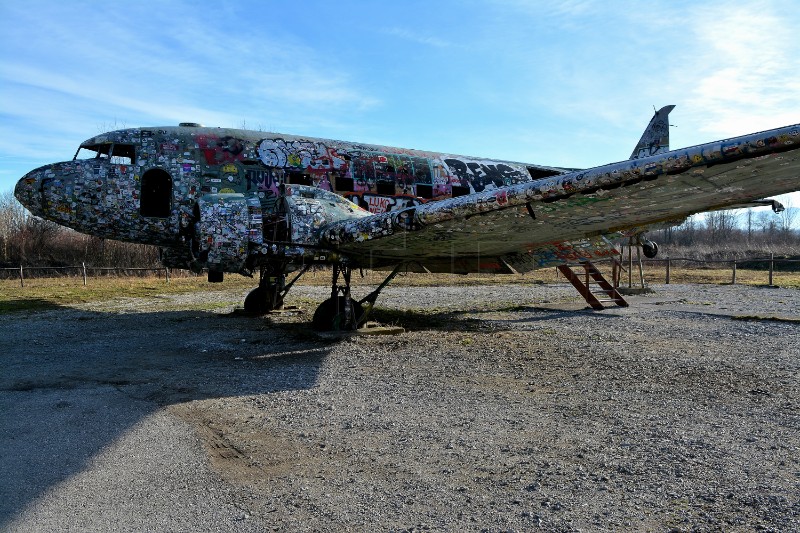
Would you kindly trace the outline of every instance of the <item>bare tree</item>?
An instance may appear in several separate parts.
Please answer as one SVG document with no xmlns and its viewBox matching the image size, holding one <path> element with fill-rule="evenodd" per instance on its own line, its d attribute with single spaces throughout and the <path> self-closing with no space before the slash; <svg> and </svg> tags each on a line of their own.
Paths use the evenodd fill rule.
<svg viewBox="0 0 800 533">
<path fill-rule="evenodd" d="M 786 236 L 794 230 L 797 221 L 798 213 L 798 209 L 794 208 L 790 199 L 783 202 L 783 204 L 785 209 L 778 214 L 778 224 L 781 234 Z"/>
<path fill-rule="evenodd" d="M 756 219 L 756 225 L 763 235 L 772 238 L 777 234 L 778 226 L 777 217 L 770 211 L 763 210 L 759 212 Z"/>
<path fill-rule="evenodd" d="M 710 244 L 716 244 L 731 240 L 737 228 L 738 213 L 734 210 L 724 210 L 722 211 L 713 211 L 705 213 L 705 222 Z"/>
<path fill-rule="evenodd" d="M 7 263 L 12 261 L 17 262 L 18 257 L 22 246 L 24 242 L 24 235 L 31 218 L 29 213 L 17 200 L 10 190 L 0 194 L 0 248 L 2 251 L 2 262 Z"/>
</svg>

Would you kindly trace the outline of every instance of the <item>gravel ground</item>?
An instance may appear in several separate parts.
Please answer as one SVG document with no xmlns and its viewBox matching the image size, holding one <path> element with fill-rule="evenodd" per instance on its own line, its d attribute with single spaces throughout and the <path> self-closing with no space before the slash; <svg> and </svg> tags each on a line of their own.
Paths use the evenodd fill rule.
<svg viewBox="0 0 800 533">
<path fill-rule="evenodd" d="M 0 530 L 152 530 L 255 531 L 265 530 L 710 531 L 800 531 L 800 291 L 740 286 L 655 286 L 655 294 L 631 297 L 632 307 L 590 312 L 564 285 L 439 287 L 390 287 L 383 293 L 376 319 L 406 326 L 405 334 L 386 336 L 319 336 L 308 329 L 309 312 L 256 319 L 232 312 L 244 295 L 233 291 L 111 301 L 43 312 L 0 316 Z M 325 287 L 299 287 L 294 288 L 287 303 L 318 301 L 327 296 Z"/>
</svg>

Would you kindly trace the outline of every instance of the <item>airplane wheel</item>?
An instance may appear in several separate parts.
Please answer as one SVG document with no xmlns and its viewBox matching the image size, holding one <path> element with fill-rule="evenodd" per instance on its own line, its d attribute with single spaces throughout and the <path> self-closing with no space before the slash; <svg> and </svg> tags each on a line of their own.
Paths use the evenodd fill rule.
<svg viewBox="0 0 800 533">
<path fill-rule="evenodd" d="M 647 240 L 643 240 L 642 243 L 643 252 L 646 257 L 651 259 L 656 257 L 658 253 L 659 248 L 657 242 Z"/>
<path fill-rule="evenodd" d="M 247 295 L 244 301 L 244 308 L 246 313 L 256 316 L 264 315 L 269 311 L 279 308 L 283 305 L 283 301 L 279 297 L 275 307 L 272 308 L 273 294 L 262 287 L 256 287 Z"/>
<path fill-rule="evenodd" d="M 349 317 L 344 311 L 345 305 L 345 296 L 340 296 L 335 299 L 330 298 L 322 303 L 315 312 L 312 322 L 312 327 L 319 331 L 336 331 L 353 330 L 357 329 L 358 321 L 363 315 L 363 308 L 361 304 L 356 301 L 351 299 L 351 312 Z"/>
</svg>

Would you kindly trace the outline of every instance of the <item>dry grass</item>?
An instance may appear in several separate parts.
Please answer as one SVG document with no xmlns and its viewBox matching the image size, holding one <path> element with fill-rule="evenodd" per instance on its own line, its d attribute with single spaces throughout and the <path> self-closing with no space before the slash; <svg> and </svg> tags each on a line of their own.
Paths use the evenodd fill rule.
<svg viewBox="0 0 800 533">
<path fill-rule="evenodd" d="M 159 294 L 172 294 L 190 292 L 196 290 L 224 290 L 240 287 L 244 288 L 253 286 L 255 281 L 239 276 L 227 276 L 225 282 L 213 286 L 207 283 L 204 277 L 184 277 L 172 278 L 168 284 L 163 278 L 149 277 L 105 277 L 89 278 L 85 287 L 81 277 L 37 278 L 25 280 L 25 286 L 21 288 L 19 280 L 0 280 L 0 313 L 36 309 L 43 309 L 78 303 L 84 303 L 118 297 L 144 297 Z"/>
<path fill-rule="evenodd" d="M 105 277 L 89 278 L 85 287 L 81 277 L 37 278 L 25 280 L 25 287 L 20 287 L 20 280 L 0 280 L 0 313 L 53 308 L 64 305 L 89 302 L 119 297 L 144 297 L 159 294 L 172 294 L 203 290 L 208 291 L 238 289 L 244 291 L 256 285 L 257 280 L 235 275 L 227 275 L 224 282 L 219 284 L 208 284 L 204 276 L 172 277 L 168 284 L 163 278 L 149 277 Z M 566 283 L 565 279 L 552 267 L 524 275 L 500 275 L 478 274 L 468 275 L 404 273 L 393 279 L 392 286 L 453 286 L 483 284 L 521 284 Z M 677 268 L 673 266 L 671 270 L 671 283 L 727 284 L 732 282 L 732 269 L 701 269 Z M 768 282 L 768 273 L 764 271 L 737 269 L 736 283 L 765 286 Z M 297 284 L 327 286 L 330 282 L 330 272 L 321 270 L 307 273 Z M 773 279 L 774 284 L 785 287 L 800 288 L 800 273 L 776 272 Z M 665 267 L 648 265 L 644 272 L 647 285 L 656 285 L 665 283 Z M 383 272 L 365 271 L 363 279 L 358 272 L 353 274 L 353 283 L 360 285 L 375 285 L 382 281 L 387 273 Z M 632 280 L 634 287 L 639 285 L 638 267 L 634 267 Z M 619 284 L 624 287 L 628 286 L 628 276 L 624 272 Z M 610 278 L 608 268 L 600 268 Z"/>
<path fill-rule="evenodd" d="M 733 280 L 733 273 L 731 267 L 720 269 L 677 268 L 671 267 L 670 283 L 709 284 L 730 284 Z M 736 283 L 748 285 L 769 285 L 769 271 L 744 269 L 738 268 L 736 272 Z M 800 288 L 800 272 L 779 272 L 775 271 L 773 275 L 773 284 L 785 287 Z M 665 284 L 666 272 L 665 266 L 650 266 L 645 272 L 645 281 L 649 284 Z M 634 269 L 634 284 L 639 280 L 638 268 Z M 627 273 L 621 283 L 627 284 Z"/>
</svg>

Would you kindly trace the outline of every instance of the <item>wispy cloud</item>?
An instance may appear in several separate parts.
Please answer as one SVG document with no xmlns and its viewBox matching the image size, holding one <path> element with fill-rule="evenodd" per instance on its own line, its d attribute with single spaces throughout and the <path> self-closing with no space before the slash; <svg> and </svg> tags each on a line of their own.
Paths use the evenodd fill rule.
<svg viewBox="0 0 800 533">
<path fill-rule="evenodd" d="M 382 104 L 380 99 L 364 91 L 353 80 L 346 64 L 291 34 L 258 31 L 260 26 L 243 24 L 240 13 L 218 5 L 213 13 L 177 1 L 157 5 L 147 2 L 123 6 L 115 3 L 98 4 L 62 3 L 2 4 L 0 18 L 5 18 L 4 31 L 0 37 L 0 106 L 3 167 L 8 168 L 8 161 L 24 159 L 39 164 L 64 156 L 79 141 L 96 133 L 98 124 L 120 121 L 131 127 L 192 121 L 237 128 L 245 120 L 294 128 L 296 124 L 335 124 L 342 117 L 353 117 Z"/>
<path fill-rule="evenodd" d="M 744 4 L 726 4 L 724 9 L 701 9 L 691 29 L 698 42 L 690 69 L 698 74 L 686 104 L 705 118 L 698 126 L 701 131 L 726 136 L 735 135 L 800 122 L 800 44 L 796 36 L 796 20 L 786 19 L 781 16 L 773 2 L 757 2 Z"/>
<path fill-rule="evenodd" d="M 579 0 L 547 3 L 509 0 L 380 3 L 368 9 L 354 3 L 310 1 L 302 5 L 252 1 L 206 3 L 201 10 L 186 0 L 142 0 L 133 3 L 32 0 L 24 3 L 0 2 L 0 190 L 12 160 L 39 157 L 42 163 L 73 154 L 75 144 L 115 121 L 132 127 L 192 121 L 233 128 L 248 125 L 293 133 L 402 145 L 573 166 L 589 166 L 628 156 L 654 106 L 676 104 L 674 146 L 682 146 L 800 121 L 800 42 L 793 34 L 800 21 L 793 4 L 776 0 L 752 0 L 746 4 L 655 0 L 650 3 Z"/>
<path fill-rule="evenodd" d="M 416 33 L 404 28 L 396 27 L 392 27 L 390 28 L 385 28 L 382 33 L 419 44 L 429 46 L 440 48 L 447 48 L 455 45 L 451 42 L 437 37 Z"/>
</svg>

